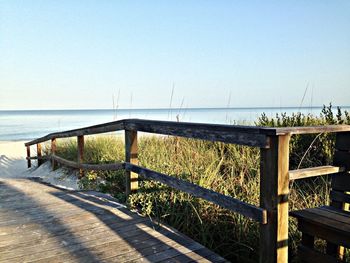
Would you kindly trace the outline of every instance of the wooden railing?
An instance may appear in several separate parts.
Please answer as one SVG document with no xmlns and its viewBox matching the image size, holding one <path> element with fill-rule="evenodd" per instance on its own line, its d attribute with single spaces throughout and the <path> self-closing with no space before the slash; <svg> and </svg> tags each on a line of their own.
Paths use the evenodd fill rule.
<svg viewBox="0 0 350 263">
<path fill-rule="evenodd" d="M 350 132 L 350 125 L 338 125 L 307 127 L 291 127 L 275 128 L 251 126 L 223 125 L 192 123 L 160 121 L 133 119 L 127 119 L 68 131 L 53 133 L 26 143 L 28 167 L 31 166 L 30 146 L 37 145 L 37 152 L 38 166 L 42 163 L 41 143 L 51 140 L 51 154 L 47 158 L 51 160 L 54 169 L 58 163 L 81 170 L 79 175 L 84 177 L 84 170 L 125 170 L 126 176 L 126 195 L 138 190 L 138 175 L 160 182 L 174 188 L 204 199 L 235 212 L 250 218 L 260 223 L 260 262 L 288 262 L 288 209 L 289 181 L 322 174 L 336 173 L 345 169 L 345 167 L 327 166 L 289 171 L 289 139 L 294 134 L 302 134 L 332 132 Z M 138 165 L 137 132 L 144 132 L 222 142 L 256 147 L 260 148 L 261 155 L 260 174 L 260 208 L 237 199 L 180 179 L 145 168 Z M 84 164 L 84 135 L 90 135 L 118 131 L 125 130 L 125 162 L 110 164 Z M 78 162 L 73 162 L 62 158 L 56 155 L 56 139 L 61 138 L 74 137 L 77 136 L 78 148 Z"/>
</svg>

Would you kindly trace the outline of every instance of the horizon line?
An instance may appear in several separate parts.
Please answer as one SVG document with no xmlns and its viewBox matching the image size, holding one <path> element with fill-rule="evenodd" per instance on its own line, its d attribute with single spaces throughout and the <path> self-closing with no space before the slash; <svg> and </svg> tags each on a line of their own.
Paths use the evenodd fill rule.
<svg viewBox="0 0 350 263">
<path fill-rule="evenodd" d="M 4 112 L 5 111 L 100 111 L 111 110 L 115 111 L 122 110 L 133 110 L 131 111 L 140 110 L 183 110 L 188 109 L 192 110 L 211 109 L 295 109 L 293 108 L 302 109 L 317 109 L 325 107 L 323 106 L 329 107 L 329 105 L 323 105 L 321 106 L 274 106 L 270 107 L 268 106 L 246 107 L 180 107 L 173 107 L 169 108 L 165 107 L 155 108 L 119 108 L 115 109 L 111 108 L 97 108 L 75 109 L 68 109 L 70 108 L 64 109 L 0 109 L 0 111 Z M 349 108 L 350 106 L 350 105 L 332 105 L 333 109 L 338 107 L 343 108 Z"/>
</svg>

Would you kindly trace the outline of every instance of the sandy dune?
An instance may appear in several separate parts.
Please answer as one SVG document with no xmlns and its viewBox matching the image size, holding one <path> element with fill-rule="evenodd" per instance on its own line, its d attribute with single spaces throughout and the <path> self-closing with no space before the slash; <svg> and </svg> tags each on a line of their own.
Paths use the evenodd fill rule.
<svg viewBox="0 0 350 263">
<path fill-rule="evenodd" d="M 32 168 L 28 169 L 25 157 L 26 157 L 26 149 L 23 141 L 13 142 L 8 142 L 0 141 L 0 178 L 17 178 L 40 177 L 44 181 L 52 184 L 67 188 L 75 189 L 79 189 L 78 185 L 78 181 L 76 176 L 71 174 L 67 176 L 67 172 L 63 169 L 58 169 L 55 171 L 51 171 L 51 167 L 49 162 L 44 163 L 41 167 L 37 167 L 36 161 L 32 161 Z"/>
</svg>

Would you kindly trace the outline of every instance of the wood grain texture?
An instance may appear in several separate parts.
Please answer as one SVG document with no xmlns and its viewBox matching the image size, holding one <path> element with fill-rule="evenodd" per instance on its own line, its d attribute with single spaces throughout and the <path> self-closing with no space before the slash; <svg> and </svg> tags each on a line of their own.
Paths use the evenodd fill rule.
<svg viewBox="0 0 350 263">
<path fill-rule="evenodd" d="M 184 262 L 227 262 L 226 260 L 170 227 L 163 225 L 129 211 L 110 196 L 92 191 L 73 191 L 65 190 L 35 181 L 24 179 L 0 179 L 0 198 L 1 202 L 0 211 L 0 262 L 72 262 L 76 263 L 87 262 L 145 262 L 170 261 L 175 257 L 179 258 Z"/>
<path fill-rule="evenodd" d="M 77 159 L 78 164 L 82 164 L 84 161 L 84 137 L 85 136 L 81 135 L 77 137 Z M 79 171 L 79 178 L 85 177 L 84 176 L 84 170 L 80 168 Z"/>
<path fill-rule="evenodd" d="M 114 122 L 105 123 L 98 125 L 72 130 L 62 132 L 52 133 L 45 136 L 26 143 L 26 146 L 49 140 L 53 138 L 64 138 L 76 136 L 104 133 L 121 130 L 135 130 L 153 133 L 178 136 L 183 137 L 225 142 L 260 147 L 268 147 L 268 143 L 265 135 L 270 133 L 274 134 L 276 129 L 272 128 L 252 126 L 228 125 L 195 123 L 158 121 L 135 119 L 128 119 Z"/>
<path fill-rule="evenodd" d="M 302 127 L 283 127 L 279 128 L 252 126 L 197 123 L 179 122 L 162 121 L 135 119 L 127 119 L 119 121 L 110 122 L 68 131 L 53 133 L 29 142 L 24 145 L 31 145 L 49 140 L 53 138 L 62 138 L 111 132 L 125 129 L 139 131 L 184 137 L 189 138 L 194 138 L 213 141 L 218 141 L 264 148 L 268 147 L 267 136 L 317 133 L 332 132 L 350 132 L 350 125 L 333 125 Z"/>
<path fill-rule="evenodd" d="M 291 212 L 291 215 L 298 218 L 298 227 L 303 233 L 303 234 L 316 236 L 327 241 L 327 245 L 326 254 L 332 256 L 334 260 L 343 258 L 344 250 L 343 246 L 350 247 L 350 213 L 343 210 L 344 200 L 342 200 L 343 194 L 332 190 L 331 197 L 333 199 L 332 206 L 327 206 L 296 211 Z"/>
<path fill-rule="evenodd" d="M 55 155 L 57 147 L 56 142 L 56 138 L 52 138 L 51 141 L 51 155 Z M 52 170 L 55 170 L 57 167 L 57 162 L 53 159 L 51 159 Z"/>
<path fill-rule="evenodd" d="M 324 125 L 320 126 L 311 126 L 291 127 L 286 127 L 276 128 L 276 131 L 275 135 L 283 135 L 288 134 L 292 135 L 301 134 L 305 134 L 326 133 L 332 133 L 345 132 L 349 132 L 350 130 L 350 125 Z"/>
<path fill-rule="evenodd" d="M 330 125 L 320 126 L 298 127 L 283 127 L 279 128 L 252 126 L 197 123 L 180 122 L 160 121 L 136 119 L 127 119 L 119 121 L 110 122 L 68 131 L 53 133 L 29 142 L 24 145 L 31 145 L 49 140 L 53 138 L 63 138 L 76 136 L 96 134 L 109 132 L 127 129 L 147 132 L 202 139 L 227 142 L 253 146 L 264 148 L 268 146 L 268 142 L 266 142 L 266 136 L 276 135 L 320 133 L 327 132 L 350 132 L 350 125 Z"/>
<path fill-rule="evenodd" d="M 125 163 L 125 169 L 129 171 L 135 172 L 144 177 L 150 179 L 160 182 L 174 188 L 204 199 L 213 203 L 221 206 L 235 212 L 239 213 L 252 219 L 263 224 L 267 224 L 267 216 L 265 210 L 252 205 L 234 198 L 221 194 L 209 189 L 204 188 L 195 184 L 181 180 L 177 178 L 173 177 L 157 172 L 135 165 L 129 163 Z"/>
<path fill-rule="evenodd" d="M 31 141 L 26 143 L 25 142 L 25 146 L 32 145 L 50 140 L 54 138 L 64 138 L 80 136 L 85 135 L 90 135 L 104 133 L 122 130 L 124 129 L 124 125 L 123 120 L 120 121 L 112 122 L 81 128 L 62 132 L 51 133 L 47 135 Z"/>
<path fill-rule="evenodd" d="M 298 227 L 303 233 L 307 233 L 326 240 L 335 244 L 342 245 L 350 248 L 350 224 L 349 215 L 345 214 L 335 213 L 332 210 L 326 209 L 322 208 L 315 208 L 307 209 L 299 211 L 294 211 L 290 214 L 297 218 L 299 223 Z"/>
<path fill-rule="evenodd" d="M 138 163 L 138 154 L 137 135 L 137 131 L 135 131 L 125 130 L 125 162 L 137 165 Z M 127 196 L 133 192 L 137 191 L 138 187 L 138 174 L 134 172 L 127 170 L 125 171 L 126 181 L 126 194 Z"/>
<path fill-rule="evenodd" d="M 42 156 L 42 148 L 40 143 L 39 143 L 35 146 L 37 146 L 37 162 L 39 167 L 42 163 L 42 158 L 41 160 Z"/>
<path fill-rule="evenodd" d="M 26 146 L 27 160 L 27 167 L 30 168 L 31 166 L 31 157 L 30 150 L 30 146 Z"/>
<path fill-rule="evenodd" d="M 78 164 L 59 157 L 52 153 L 51 160 L 74 168 L 94 170 L 109 170 L 126 169 L 126 176 L 127 182 L 126 193 L 128 194 L 137 189 L 137 173 L 175 188 L 189 193 L 240 213 L 261 223 L 260 238 L 260 262 L 288 262 L 288 211 L 289 179 L 293 180 L 303 178 L 326 174 L 336 173 L 337 182 L 335 190 L 341 187 L 339 181 L 349 181 L 343 175 L 350 170 L 350 158 L 349 141 L 350 125 L 333 125 L 306 127 L 283 127 L 279 128 L 235 125 L 225 125 L 179 122 L 159 121 L 135 119 L 127 119 L 73 130 L 49 134 L 25 144 L 27 147 L 28 167 L 30 167 L 30 145 L 39 144 L 44 141 L 76 136 L 78 137 Z M 187 182 L 137 166 L 137 131 L 151 133 L 222 142 L 257 147 L 261 148 L 260 209 L 254 206 Z M 294 171 L 288 171 L 289 151 L 288 147 L 290 136 L 295 134 L 326 133 L 333 132 L 338 133 L 337 138 L 334 166 L 311 168 Z M 125 130 L 126 163 L 116 164 L 91 165 L 83 163 L 83 136 L 88 135 L 110 132 L 120 130 Z"/>
<path fill-rule="evenodd" d="M 323 166 L 307 168 L 304 169 L 292 170 L 289 171 L 289 180 L 295 180 L 317 176 L 332 174 L 341 172 L 346 171 L 344 167 L 333 166 L 327 165 L 329 166 Z"/>
<path fill-rule="evenodd" d="M 253 126 L 218 125 L 210 124 L 176 122 L 160 121 L 138 120 L 133 119 L 124 121 L 125 129 L 158 134 L 178 136 L 180 137 L 200 139 L 204 140 L 225 142 L 264 148 L 269 146 L 266 135 L 261 133 L 261 128 Z M 263 129 L 269 129 L 268 127 Z"/>
<path fill-rule="evenodd" d="M 94 170 L 119 170 L 124 169 L 127 171 L 133 172 L 136 174 L 140 174 L 145 177 L 158 181 L 177 189 L 194 195 L 194 196 L 202 198 L 226 208 L 239 213 L 253 219 L 254 220 L 263 224 L 267 224 L 267 215 L 265 210 L 233 198 L 199 186 L 173 177 L 160 173 L 129 163 L 98 164 L 80 164 L 76 162 L 70 161 L 55 155 L 50 156 L 51 160 L 55 160 L 56 162 L 75 169 Z"/>
<path fill-rule="evenodd" d="M 266 225 L 261 225 L 260 230 L 260 262 L 275 262 L 288 263 L 288 212 L 289 182 L 288 173 L 289 167 L 289 142 L 290 138 L 289 134 L 284 136 L 270 136 L 270 142 L 271 144 L 269 149 L 261 149 L 260 180 L 260 207 L 266 209 L 268 218 Z"/>
</svg>

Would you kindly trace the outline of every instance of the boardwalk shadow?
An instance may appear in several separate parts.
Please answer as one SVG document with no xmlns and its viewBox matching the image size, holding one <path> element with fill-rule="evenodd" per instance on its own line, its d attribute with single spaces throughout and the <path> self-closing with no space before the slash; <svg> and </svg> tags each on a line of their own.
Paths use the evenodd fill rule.
<svg viewBox="0 0 350 263">
<path fill-rule="evenodd" d="M 1 181 L 0 186 L 0 195 L 1 199 L 0 212 L 0 221 L 1 237 L 0 256 L 1 262 L 22 262 L 24 257 L 27 261 L 34 260 L 38 260 L 41 256 L 45 255 L 45 243 L 55 241 L 63 251 L 69 251 L 69 245 L 74 244 L 78 244 L 92 260 L 97 262 L 100 260 L 83 245 L 79 237 L 54 213 L 43 206 L 33 197 L 23 192 L 9 184 L 5 181 Z M 36 231 L 41 233 L 36 236 L 45 236 L 45 240 L 36 240 L 35 235 Z M 25 239 L 26 234 L 33 238 Z M 77 259 L 77 262 L 85 262 L 85 261 Z M 40 228 L 36 227 L 38 224 Z"/>
<path fill-rule="evenodd" d="M 23 158 L 10 158 L 7 156 L 1 153 L 0 158 L 0 178 L 10 178 L 21 177 L 21 175 L 25 169 L 25 159 Z"/>
<path fill-rule="evenodd" d="M 74 201 L 74 205 L 87 211 L 92 212 L 114 232 L 118 236 L 122 238 L 127 244 L 125 247 L 114 247 L 119 250 L 120 255 L 112 258 L 114 262 L 123 262 L 143 260 L 146 259 L 151 262 L 157 262 L 176 257 L 181 261 L 172 261 L 175 262 L 190 262 L 194 260 L 192 257 L 187 255 L 191 250 L 195 250 L 197 255 L 204 257 L 211 252 L 192 240 L 164 226 L 152 223 L 152 221 L 146 218 L 141 224 L 128 223 L 128 219 L 123 218 L 126 216 L 136 219 L 141 217 L 116 203 L 114 199 L 106 195 L 88 191 L 76 192 L 58 196 L 58 198 L 69 201 L 72 196 L 78 200 Z M 130 226 L 126 232 L 124 228 L 113 227 L 105 218 L 109 215 L 115 216 L 115 220 L 122 223 L 125 227 Z M 117 208 L 124 215 L 118 216 L 105 207 Z M 93 212 L 97 205 L 100 208 L 99 213 Z M 190 249 L 184 252 L 183 247 Z M 55 192 L 53 195 L 57 195 Z"/>
<path fill-rule="evenodd" d="M 190 262 L 203 257 L 216 261 L 220 261 L 216 255 L 202 246 L 177 232 L 162 226 L 153 225 L 149 219 L 141 217 L 123 207 L 112 198 L 106 195 L 100 193 L 89 191 L 63 191 L 51 185 L 39 182 L 55 190 L 46 192 L 56 199 L 73 206 L 72 210 L 82 210 L 94 216 L 105 228 L 92 228 L 88 234 L 91 236 L 89 240 L 78 231 L 72 231 L 67 222 L 55 217 L 54 221 L 47 220 L 42 223 L 42 227 L 54 236 L 56 241 L 63 242 L 67 242 L 61 257 L 66 255 L 78 262 L 92 262 L 109 261 L 118 262 L 139 261 L 143 258 L 151 262 L 156 262 L 171 259 L 171 262 Z M 35 199 L 28 196 L 9 185 L 5 184 L 0 185 L 1 192 L 4 188 L 6 192 L 12 192 L 14 196 L 27 199 L 30 204 L 37 207 L 35 211 L 41 214 L 41 217 L 51 218 L 54 216 L 51 211 L 41 206 Z M 34 222 L 38 219 L 33 213 L 26 213 L 25 209 L 16 216 L 22 216 Z M 46 259 L 57 259 L 57 254 Z M 6 209 L 11 210 L 11 205 L 7 205 Z"/>
</svg>

